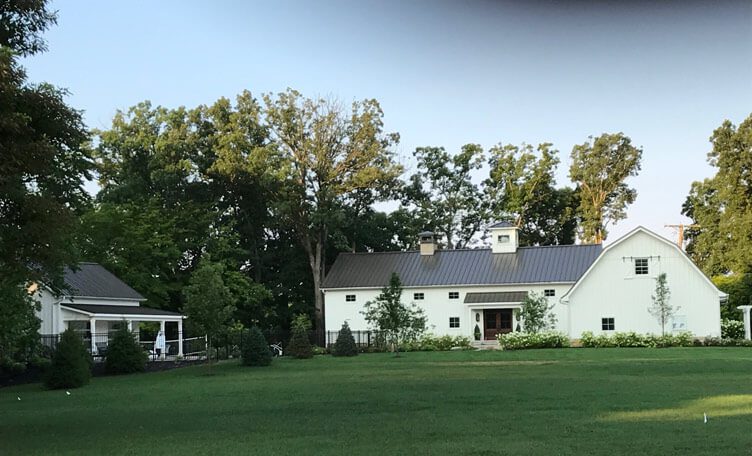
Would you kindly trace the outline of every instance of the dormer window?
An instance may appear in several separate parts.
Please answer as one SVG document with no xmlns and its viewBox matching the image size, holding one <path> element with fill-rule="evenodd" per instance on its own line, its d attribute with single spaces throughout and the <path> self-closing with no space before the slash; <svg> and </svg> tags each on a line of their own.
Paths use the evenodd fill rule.
<svg viewBox="0 0 752 456">
<path fill-rule="evenodd" d="M 498 243 L 505 244 L 510 242 L 510 236 L 508 235 L 498 235 L 497 239 Z"/>
</svg>

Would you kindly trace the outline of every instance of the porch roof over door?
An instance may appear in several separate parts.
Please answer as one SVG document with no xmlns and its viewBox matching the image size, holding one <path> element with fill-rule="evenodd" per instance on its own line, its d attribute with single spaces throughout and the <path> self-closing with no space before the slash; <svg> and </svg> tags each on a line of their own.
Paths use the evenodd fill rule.
<svg viewBox="0 0 752 456">
<path fill-rule="evenodd" d="M 504 303 L 518 303 L 524 300 L 527 297 L 528 291 L 510 291 L 508 292 L 484 292 L 466 293 L 464 301 L 465 304 L 481 304 Z"/>
</svg>

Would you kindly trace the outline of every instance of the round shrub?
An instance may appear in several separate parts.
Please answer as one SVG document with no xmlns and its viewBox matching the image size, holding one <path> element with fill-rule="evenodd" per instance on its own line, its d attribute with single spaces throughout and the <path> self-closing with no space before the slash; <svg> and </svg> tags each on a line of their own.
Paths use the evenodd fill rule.
<svg viewBox="0 0 752 456">
<path fill-rule="evenodd" d="M 91 358 L 86 349 L 80 336 L 70 328 L 62 333 L 61 337 L 56 349 L 53 354 L 51 364 L 49 370 L 45 373 L 44 382 L 47 387 L 52 389 L 71 388 L 81 387 L 89 382 L 91 375 Z"/>
<path fill-rule="evenodd" d="M 308 336 L 311 325 L 307 316 L 303 315 L 298 315 L 293 322 L 292 335 L 287 347 L 286 346 L 285 354 L 300 359 L 307 359 L 313 357 L 313 349 Z"/>
<path fill-rule="evenodd" d="M 336 341 L 332 350 L 332 354 L 335 356 L 355 356 L 359 353 L 353 336 L 348 324 L 345 322 L 341 328 Z"/>
<path fill-rule="evenodd" d="M 744 339 L 745 334 L 744 322 L 736 320 L 723 319 L 721 325 L 721 337 L 724 339 Z"/>
<path fill-rule="evenodd" d="M 106 355 L 105 368 L 106 372 L 112 374 L 125 374 L 144 371 L 148 356 L 136 340 L 134 334 L 124 326 L 114 333 L 111 340 L 108 344 Z"/>
<path fill-rule="evenodd" d="M 249 331 L 245 337 L 242 346 L 242 364 L 250 366 L 267 366 L 271 364 L 272 360 L 272 354 L 268 344 L 260 330 L 254 326 Z"/>
</svg>

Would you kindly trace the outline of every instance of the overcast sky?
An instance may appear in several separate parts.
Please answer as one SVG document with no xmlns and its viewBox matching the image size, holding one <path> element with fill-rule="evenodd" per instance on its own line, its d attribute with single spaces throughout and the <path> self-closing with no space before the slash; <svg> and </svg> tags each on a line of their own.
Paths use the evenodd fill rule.
<svg viewBox="0 0 752 456">
<path fill-rule="evenodd" d="M 373 1 L 289 2 L 107 1 L 59 0 L 52 4 L 59 12 L 59 24 L 48 32 L 49 52 L 25 60 L 31 81 L 48 81 L 71 90 L 69 103 L 83 111 L 91 128 L 107 128 L 115 111 L 144 100 L 170 107 L 205 105 L 223 96 L 231 98 L 246 88 L 258 95 L 294 87 L 308 96 L 331 95 L 344 100 L 377 98 L 383 106 L 387 130 L 400 132 L 399 155 L 408 168 L 415 166 L 410 153 L 418 146 L 437 145 L 456 152 L 465 143 L 480 143 L 486 148 L 498 143 L 551 142 L 562 152 L 558 183 L 566 184 L 571 147 L 591 135 L 622 131 L 644 150 L 642 173 L 630 182 L 638 191 L 638 201 L 628 210 L 628 218 L 609 230 L 611 240 L 641 224 L 672 239 L 675 235 L 662 225 L 687 221 L 679 213 L 692 181 L 711 176 L 713 171 L 706 163 L 710 134 L 726 118 L 737 124 L 752 112 L 752 2 L 635 2 L 537 1 L 501 2 Z"/>
</svg>

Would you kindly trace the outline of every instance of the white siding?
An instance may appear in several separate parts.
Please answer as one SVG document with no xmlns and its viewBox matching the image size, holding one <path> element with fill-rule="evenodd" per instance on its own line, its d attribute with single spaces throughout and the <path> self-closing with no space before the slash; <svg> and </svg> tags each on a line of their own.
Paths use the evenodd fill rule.
<svg viewBox="0 0 752 456">
<path fill-rule="evenodd" d="M 556 289 L 556 296 L 547 299 L 555 305 L 554 312 L 558 318 L 558 329 L 565 331 L 567 327 L 567 310 L 558 300 L 571 288 L 571 284 L 537 284 L 535 285 L 489 286 L 407 287 L 403 288 L 402 300 L 406 303 L 413 302 L 424 310 L 427 318 L 428 332 L 438 335 L 462 335 L 472 338 L 476 323 L 475 312 L 479 310 L 480 316 L 479 327 L 483 329 L 483 314 L 481 308 L 502 308 L 514 306 L 510 303 L 494 305 L 488 304 L 464 304 L 466 293 L 474 292 L 528 291 L 542 294 L 545 289 Z M 346 320 L 353 331 L 370 329 L 362 314 L 365 302 L 374 300 L 380 293 L 382 289 L 349 289 L 347 290 L 327 290 L 325 294 L 325 312 L 326 330 L 337 331 Z M 460 328 L 449 328 L 449 317 L 460 317 Z M 459 299 L 448 299 L 449 291 L 459 292 Z M 356 302 L 346 302 L 346 295 L 356 294 Z M 413 300 L 414 293 L 424 293 L 424 300 Z"/>
<path fill-rule="evenodd" d="M 592 331 L 597 334 L 602 332 L 601 319 L 605 317 L 615 318 L 615 331 L 630 331 L 659 334 L 661 330 L 660 323 L 647 311 L 651 305 L 656 283 L 655 279 L 660 272 L 665 272 L 671 295 L 670 304 L 681 307 L 675 314 L 686 320 L 686 329 L 697 336 L 720 336 L 720 317 L 719 292 L 694 266 L 689 259 L 672 244 L 642 230 L 638 230 L 634 234 L 606 249 L 590 271 L 572 291 L 569 297 L 569 333 L 571 338 L 579 338 L 583 331 Z M 634 275 L 634 258 L 649 258 L 649 275 Z"/>
</svg>

